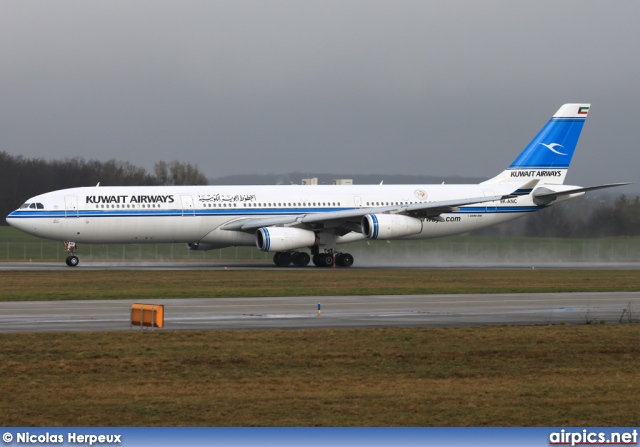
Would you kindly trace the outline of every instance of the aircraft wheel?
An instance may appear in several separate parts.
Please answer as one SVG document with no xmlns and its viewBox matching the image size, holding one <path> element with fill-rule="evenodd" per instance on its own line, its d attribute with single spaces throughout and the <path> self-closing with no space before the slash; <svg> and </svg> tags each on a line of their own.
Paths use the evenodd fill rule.
<svg viewBox="0 0 640 447">
<path fill-rule="evenodd" d="M 79 259 L 77 256 L 73 255 L 66 257 L 66 261 L 65 261 L 68 266 L 73 267 L 77 266 L 79 263 Z"/>
<path fill-rule="evenodd" d="M 277 266 L 282 267 L 289 266 L 287 265 L 291 264 L 292 258 L 291 253 L 287 252 L 276 252 L 273 259 L 274 262 Z"/>
<path fill-rule="evenodd" d="M 325 254 L 319 255 L 320 262 L 320 266 L 325 267 L 332 267 L 334 264 L 334 258 L 333 254 L 327 253 Z"/>
<path fill-rule="evenodd" d="M 313 264 L 318 267 L 321 267 L 322 265 L 321 255 L 317 254 L 314 254 L 316 255 L 313 255 L 312 260 Z"/>
<path fill-rule="evenodd" d="M 305 252 L 295 252 L 292 257 L 292 261 L 294 265 L 301 267 L 307 266 L 309 264 L 310 260 L 311 259 L 309 254 Z"/>
<path fill-rule="evenodd" d="M 354 259 L 352 255 L 348 253 L 342 253 L 336 257 L 336 263 L 338 266 L 345 267 L 349 267 L 353 265 Z"/>
</svg>

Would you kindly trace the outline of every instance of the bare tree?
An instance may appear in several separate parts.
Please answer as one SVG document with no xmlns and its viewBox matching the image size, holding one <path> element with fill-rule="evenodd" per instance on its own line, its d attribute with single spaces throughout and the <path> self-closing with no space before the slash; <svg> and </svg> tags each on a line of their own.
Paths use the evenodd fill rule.
<svg viewBox="0 0 640 447">
<path fill-rule="evenodd" d="M 209 183 L 205 175 L 195 166 L 189 163 L 182 163 L 176 160 L 169 163 L 162 161 L 155 164 L 154 168 L 156 177 L 159 184 L 166 185 L 205 185 Z"/>
</svg>

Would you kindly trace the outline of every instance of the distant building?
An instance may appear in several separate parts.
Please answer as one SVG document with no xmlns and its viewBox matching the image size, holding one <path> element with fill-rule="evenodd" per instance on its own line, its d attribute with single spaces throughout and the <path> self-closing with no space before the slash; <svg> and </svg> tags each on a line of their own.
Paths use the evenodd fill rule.
<svg viewBox="0 0 640 447">
<path fill-rule="evenodd" d="M 333 185 L 353 185 L 353 179 L 333 179 L 332 182 Z M 319 185 L 317 176 L 312 178 L 305 178 L 301 179 L 301 184 L 304 185 Z"/>
<path fill-rule="evenodd" d="M 334 179 L 333 181 L 333 185 L 353 185 L 353 180 L 351 179 Z"/>
</svg>

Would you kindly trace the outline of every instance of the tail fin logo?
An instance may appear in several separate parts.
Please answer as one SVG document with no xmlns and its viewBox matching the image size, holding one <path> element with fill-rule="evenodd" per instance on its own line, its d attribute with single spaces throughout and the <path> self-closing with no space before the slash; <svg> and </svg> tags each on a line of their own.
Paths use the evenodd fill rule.
<svg viewBox="0 0 640 447">
<path fill-rule="evenodd" d="M 563 147 L 561 144 L 557 143 L 546 144 L 544 143 L 540 143 L 538 144 L 542 145 L 547 148 L 551 151 L 556 154 L 565 156 L 568 155 L 568 154 L 557 151 L 555 148 L 558 147 L 562 148 Z"/>
</svg>

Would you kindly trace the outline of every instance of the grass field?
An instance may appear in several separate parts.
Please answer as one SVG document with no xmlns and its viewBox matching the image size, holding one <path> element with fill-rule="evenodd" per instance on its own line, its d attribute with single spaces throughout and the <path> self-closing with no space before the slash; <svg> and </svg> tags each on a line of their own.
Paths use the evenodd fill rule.
<svg viewBox="0 0 640 447">
<path fill-rule="evenodd" d="M 0 338 L 0 412 L 4 426 L 51 426 L 432 426 L 640 426 L 640 407 L 636 401 L 640 391 L 640 325 L 600 325 L 590 326 L 493 327 L 449 329 L 305 330 L 239 331 L 139 331 L 106 333 L 4 334 Z"/>
<path fill-rule="evenodd" d="M 519 270 L 501 271 L 497 270 L 357 269 L 274 269 L 265 270 L 232 270 L 194 271 L 185 270 L 165 271 L 65 269 L 61 271 L 0 271 L 0 301 L 33 300 L 173 298 L 188 297 L 244 297 L 299 296 L 435 294 L 458 293 L 527 293 L 593 291 L 640 291 L 640 270 Z"/>
<path fill-rule="evenodd" d="M 577 426 L 640 425 L 640 409 L 635 398 L 640 390 L 640 324 L 617 324 L 611 325 L 399 329 L 226 331 L 157 331 L 1 334 L 0 339 L 0 414 L 5 425 L 32 426 L 469 426 L 500 425 Z M 301 270 L 256 271 L 118 271 L 30 271 L 0 272 L 0 300 L 187 296 L 263 296 L 297 294 L 439 293 L 460 292 L 602 290 L 638 290 L 640 282 L 637 271 L 555 271 Z"/>
</svg>

